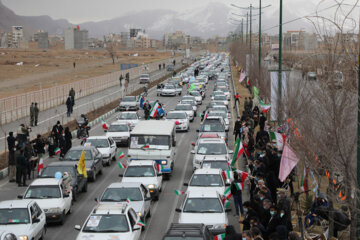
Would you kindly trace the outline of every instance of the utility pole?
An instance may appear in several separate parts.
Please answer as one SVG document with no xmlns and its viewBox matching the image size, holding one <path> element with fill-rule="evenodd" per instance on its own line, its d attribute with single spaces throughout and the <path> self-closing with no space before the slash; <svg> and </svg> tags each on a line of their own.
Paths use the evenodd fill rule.
<svg viewBox="0 0 360 240">
<path fill-rule="evenodd" d="M 243 18 L 241 21 L 241 36 L 242 46 L 244 42 L 243 31 Z"/>
<path fill-rule="evenodd" d="M 247 14 L 246 27 L 246 47 L 248 44 L 248 11 L 247 13 L 246 16 Z"/>
<path fill-rule="evenodd" d="M 280 11 L 279 35 L 279 65 L 278 86 L 278 90 L 279 94 L 278 99 L 278 121 L 279 123 L 282 119 L 281 109 L 282 97 L 282 6 L 282 0 L 280 0 Z"/>
<path fill-rule="evenodd" d="M 250 53 L 251 55 L 252 45 L 252 4 L 250 4 Z"/>
<path fill-rule="evenodd" d="M 358 106 L 357 104 L 358 109 L 358 113 L 357 124 L 356 124 L 358 129 L 357 130 L 358 134 L 357 135 L 358 139 L 357 137 L 357 185 L 359 189 L 360 187 L 360 129 L 359 125 L 360 119 L 360 76 L 360 30 L 359 28 L 358 37 Z M 360 237 L 360 229 L 359 231 L 360 223 L 360 213 L 358 213 L 357 216 L 357 235 L 356 233 L 358 240 Z M 360 204 L 358 201 L 357 205 L 358 209 Z M 359 25 L 360 23 L 360 18 L 359 20 Z"/>
<path fill-rule="evenodd" d="M 259 32 L 258 36 L 259 46 L 259 57 L 258 62 L 259 72 L 260 74 L 261 68 L 261 47 L 262 43 L 261 32 L 261 10 L 262 6 L 261 4 L 261 0 L 259 0 Z"/>
</svg>

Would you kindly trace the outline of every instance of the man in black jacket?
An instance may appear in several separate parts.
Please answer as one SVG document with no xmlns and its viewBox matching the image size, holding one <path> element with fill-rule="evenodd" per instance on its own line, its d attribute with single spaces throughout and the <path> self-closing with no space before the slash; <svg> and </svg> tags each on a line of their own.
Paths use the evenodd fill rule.
<svg viewBox="0 0 360 240">
<path fill-rule="evenodd" d="M 240 220 L 239 223 L 243 224 L 243 231 L 248 230 L 250 230 L 250 219 L 254 217 L 258 217 L 256 212 L 252 209 L 250 201 L 245 201 L 243 205 L 245 216 L 244 215 L 244 220 Z"/>
<path fill-rule="evenodd" d="M 242 125 L 241 127 L 241 122 L 239 116 L 235 122 L 234 127 L 234 133 L 233 133 L 235 136 L 235 142 L 238 136 L 239 137 L 241 136 L 240 132 Z"/>
<path fill-rule="evenodd" d="M 239 208 L 242 215 L 244 214 L 242 202 L 242 192 L 240 188 L 235 185 L 241 186 L 241 181 L 238 176 L 238 172 L 234 172 L 234 181 L 232 182 L 230 187 L 232 196 L 233 196 L 236 213 L 235 216 L 239 216 Z"/>
<path fill-rule="evenodd" d="M 17 173 L 18 185 L 19 187 L 23 186 L 27 186 L 26 181 L 26 175 L 28 166 L 28 162 L 25 157 L 24 154 L 24 150 L 22 149 L 20 149 L 16 157 L 17 165 Z"/>
<path fill-rule="evenodd" d="M 16 140 L 14 136 L 13 137 L 13 132 L 9 132 L 9 137 L 8 135 L 7 139 L 9 154 L 8 164 L 9 174 L 9 182 L 15 182 L 15 178 L 14 180 L 16 168 L 15 153 L 15 142 Z"/>
</svg>

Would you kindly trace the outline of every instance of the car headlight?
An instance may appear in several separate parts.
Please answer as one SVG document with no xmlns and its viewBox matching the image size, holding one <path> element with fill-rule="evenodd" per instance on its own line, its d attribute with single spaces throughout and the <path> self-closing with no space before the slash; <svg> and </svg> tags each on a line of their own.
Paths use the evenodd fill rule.
<svg viewBox="0 0 360 240">
<path fill-rule="evenodd" d="M 142 213 L 140 212 L 138 212 L 138 216 L 141 217 L 142 215 Z"/>
<path fill-rule="evenodd" d="M 221 137 L 222 140 L 226 141 L 226 137 L 222 136 L 224 137 Z"/>
<path fill-rule="evenodd" d="M 230 179 L 226 179 L 226 184 L 231 184 L 231 180 Z"/>
<path fill-rule="evenodd" d="M 86 168 L 87 171 L 91 171 L 93 169 L 89 168 Z"/>
<path fill-rule="evenodd" d="M 162 160 L 161 163 L 162 165 L 166 165 L 167 163 L 167 161 L 166 160 Z"/>
<path fill-rule="evenodd" d="M 213 227 L 213 229 L 225 229 L 226 228 L 226 224 L 214 224 Z"/>
<path fill-rule="evenodd" d="M 150 184 L 146 187 L 148 187 L 148 189 L 155 189 L 156 186 L 154 184 Z"/>
<path fill-rule="evenodd" d="M 61 213 L 62 212 L 60 208 L 49 208 L 48 211 L 48 213 Z"/>
<path fill-rule="evenodd" d="M 103 156 L 102 154 L 103 158 L 109 158 L 110 156 L 110 154 L 103 154 Z"/>
<path fill-rule="evenodd" d="M 28 236 L 24 235 L 20 236 L 17 238 L 20 240 L 28 240 Z"/>
</svg>

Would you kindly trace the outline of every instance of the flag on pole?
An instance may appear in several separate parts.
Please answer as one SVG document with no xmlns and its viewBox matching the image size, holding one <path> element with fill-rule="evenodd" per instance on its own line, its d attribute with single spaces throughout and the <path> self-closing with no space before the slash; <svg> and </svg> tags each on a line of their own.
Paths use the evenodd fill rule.
<svg viewBox="0 0 360 240">
<path fill-rule="evenodd" d="M 38 175 L 41 175 L 43 168 L 43 158 L 41 157 L 39 161 L 39 163 L 37 169 Z"/>
<path fill-rule="evenodd" d="M 225 180 L 227 179 L 231 179 L 230 172 L 230 170 L 225 170 L 227 171 L 222 171 L 222 175 Z"/>
<path fill-rule="evenodd" d="M 156 117 L 159 105 L 156 101 L 153 106 L 152 107 L 152 108 L 150 112 L 150 117 L 155 118 Z"/>
<path fill-rule="evenodd" d="M 126 201 L 128 203 L 132 202 L 133 201 L 129 198 L 127 198 Z"/>
<path fill-rule="evenodd" d="M 284 144 L 286 140 L 286 135 L 278 133 L 279 132 L 270 132 L 270 138 L 272 142 L 275 141 L 277 146 L 278 150 L 283 150 Z"/>
<path fill-rule="evenodd" d="M 231 187 L 229 187 L 225 190 L 224 195 L 228 200 L 232 195 L 231 192 Z"/>
<path fill-rule="evenodd" d="M 241 84 L 246 77 L 246 75 L 243 71 L 240 73 L 240 77 L 239 81 Z"/>
<path fill-rule="evenodd" d="M 45 154 L 47 152 L 48 150 L 49 145 L 47 143 L 44 147 Z"/>
<path fill-rule="evenodd" d="M 125 157 L 125 154 L 121 151 L 118 156 L 119 158 L 120 159 Z"/>
<path fill-rule="evenodd" d="M 102 126 L 102 127 L 104 130 L 108 130 L 109 129 L 109 125 L 107 124 L 103 118 L 101 118 Z"/>
<path fill-rule="evenodd" d="M 140 148 L 143 149 L 149 149 L 150 145 L 149 147 L 149 144 L 145 144 Z"/>
<path fill-rule="evenodd" d="M 126 167 L 126 165 L 122 163 L 119 161 L 118 160 L 118 165 L 120 169 L 125 169 Z"/>
<path fill-rule="evenodd" d="M 308 168 L 307 170 L 306 166 L 304 166 L 303 172 L 301 180 L 301 184 L 300 187 L 302 191 L 307 191 L 307 172 Z"/>
<path fill-rule="evenodd" d="M 285 143 L 281 159 L 279 174 L 279 180 L 282 182 L 284 182 L 287 177 L 291 172 L 294 167 L 296 166 L 299 161 L 299 159 L 296 155 L 292 148 L 290 147 L 288 143 Z"/>
<path fill-rule="evenodd" d="M 265 104 L 260 98 L 259 100 L 259 104 L 261 109 L 263 113 L 267 113 L 270 108 L 271 108 L 271 104 Z"/>
<path fill-rule="evenodd" d="M 214 236 L 214 240 L 224 240 L 225 239 L 225 235 L 227 234 L 224 233 L 222 234 L 221 234 Z"/>
<path fill-rule="evenodd" d="M 175 189 L 174 191 L 176 195 L 181 195 L 185 193 L 184 191 L 177 190 Z"/>
<path fill-rule="evenodd" d="M 85 152 L 83 149 L 78 163 L 77 169 L 78 173 L 83 175 L 86 179 L 87 177 L 87 173 L 85 159 Z"/>
<path fill-rule="evenodd" d="M 253 88 L 254 96 L 254 98 L 257 98 L 259 95 L 259 90 L 255 85 Z"/>
<path fill-rule="evenodd" d="M 190 87 L 188 91 L 190 92 L 194 90 L 196 88 L 195 84 L 190 84 Z"/>
<path fill-rule="evenodd" d="M 222 201 L 224 208 L 229 208 L 230 204 L 230 201 L 228 199 L 224 198 L 223 197 Z"/>
<path fill-rule="evenodd" d="M 143 108 L 144 106 L 145 100 L 144 96 L 141 96 L 140 101 L 140 107 Z"/>
<path fill-rule="evenodd" d="M 159 173 L 164 169 L 163 165 L 157 163 L 156 165 L 156 169 Z"/>
<path fill-rule="evenodd" d="M 238 182 L 234 182 L 234 185 L 238 191 L 244 190 L 243 189 L 243 188 L 242 184 Z"/>
<path fill-rule="evenodd" d="M 140 221 L 137 223 L 138 226 L 145 227 L 146 225 L 144 222 Z"/>
<path fill-rule="evenodd" d="M 249 77 L 247 77 L 247 85 L 250 86 L 251 86 Z"/>
<path fill-rule="evenodd" d="M 55 155 L 57 155 L 61 153 L 61 151 L 59 147 L 58 146 L 55 150 Z"/>
<path fill-rule="evenodd" d="M 237 138 L 235 144 L 235 152 L 234 152 L 231 164 L 232 167 L 233 165 L 234 167 L 235 163 L 244 152 L 244 148 L 242 143 L 240 139 L 241 138 Z"/>
</svg>

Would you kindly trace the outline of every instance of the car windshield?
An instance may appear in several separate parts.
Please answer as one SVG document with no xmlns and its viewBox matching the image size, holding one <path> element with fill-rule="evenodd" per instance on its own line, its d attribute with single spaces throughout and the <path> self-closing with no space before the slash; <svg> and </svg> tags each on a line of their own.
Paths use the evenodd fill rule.
<svg viewBox="0 0 360 240">
<path fill-rule="evenodd" d="M 122 214 L 110 215 L 112 214 L 107 214 L 105 215 L 91 215 L 85 224 L 83 230 L 81 231 L 86 232 L 102 232 L 106 233 L 111 232 L 129 232 L 129 227 L 126 215 Z"/>
<path fill-rule="evenodd" d="M 219 155 L 226 154 L 227 152 L 226 148 L 226 144 L 224 143 L 200 143 L 198 147 L 198 151 L 197 152 L 198 154 L 207 155 Z"/>
<path fill-rule="evenodd" d="M 65 172 L 70 172 L 71 175 L 73 179 L 77 176 L 76 175 L 75 170 L 73 166 L 47 166 L 41 174 L 41 177 L 51 177 L 51 178 L 55 177 L 55 173 L 58 172 L 64 173 Z"/>
<path fill-rule="evenodd" d="M 119 120 L 133 119 L 137 119 L 138 118 L 136 114 L 137 113 L 128 112 L 125 112 L 121 113 L 118 117 Z"/>
<path fill-rule="evenodd" d="M 143 199 L 141 191 L 139 188 L 128 188 L 122 187 L 120 188 L 110 188 L 106 189 L 106 190 L 101 198 L 101 201 L 112 202 L 122 202 L 127 200 L 134 201 L 142 201 Z"/>
<path fill-rule="evenodd" d="M 109 147 L 109 143 L 108 139 L 88 139 L 87 138 L 86 143 L 92 144 L 90 145 L 93 146 L 97 148 L 107 148 Z"/>
<path fill-rule="evenodd" d="M 136 97 L 134 96 L 127 96 L 121 99 L 123 100 L 120 101 L 128 102 L 132 102 L 136 101 Z"/>
<path fill-rule="evenodd" d="M 219 88 L 219 91 L 221 91 L 225 93 L 227 93 L 229 91 L 225 88 Z"/>
<path fill-rule="evenodd" d="M 184 100 L 191 100 L 195 101 L 195 97 L 193 96 L 185 96 L 181 99 Z"/>
<path fill-rule="evenodd" d="M 143 74 L 139 77 L 142 78 L 149 78 L 149 75 L 147 74 Z"/>
<path fill-rule="evenodd" d="M 218 105 L 214 105 L 211 109 L 211 110 L 216 111 L 224 112 L 227 113 L 227 111 L 226 107 L 224 107 L 221 105 L 219 105 L 219 102 L 214 102 L 213 103 Z"/>
<path fill-rule="evenodd" d="M 227 116 L 228 115 L 224 112 L 211 112 L 207 114 L 209 115 L 207 116 L 220 116 L 224 118 L 224 120 Z"/>
<path fill-rule="evenodd" d="M 189 104 L 185 104 L 187 105 L 177 105 L 175 108 L 175 110 L 193 110 L 192 106 Z"/>
<path fill-rule="evenodd" d="M 15 224 L 26 224 L 30 223 L 29 213 L 27 208 L 13 208 L 9 209 L 0 209 L 0 225 Z"/>
<path fill-rule="evenodd" d="M 128 131 L 128 126 L 126 124 L 122 124 L 118 125 L 119 124 L 113 124 L 112 126 L 111 124 L 108 130 L 108 132 L 128 132 L 129 130 Z"/>
<path fill-rule="evenodd" d="M 201 96 L 201 94 L 200 93 L 196 91 L 192 91 L 191 93 L 190 91 L 190 95 L 195 96 Z"/>
<path fill-rule="evenodd" d="M 81 155 L 81 154 L 83 150 L 72 150 L 70 149 L 67 153 L 64 158 L 64 160 L 77 161 L 80 159 Z M 85 160 L 92 160 L 92 158 L 91 151 L 89 150 L 84 150 L 85 154 Z"/>
<path fill-rule="evenodd" d="M 183 212 L 204 213 L 221 213 L 223 212 L 223 208 L 221 203 L 219 199 L 217 198 L 188 198 L 185 203 L 184 207 Z"/>
<path fill-rule="evenodd" d="M 182 99 L 181 104 L 189 104 L 193 106 L 197 105 L 196 104 L 194 101 L 190 100 L 183 100 Z"/>
<path fill-rule="evenodd" d="M 144 150 L 144 151 L 153 149 L 162 150 L 166 150 L 170 149 L 170 136 L 162 135 L 132 135 L 131 137 L 130 148 L 133 149 L 140 149 Z"/>
<path fill-rule="evenodd" d="M 222 95 L 216 95 L 215 97 L 214 95 L 214 100 L 227 100 L 226 96 Z"/>
<path fill-rule="evenodd" d="M 192 178 L 189 184 L 189 186 L 193 186 L 210 187 L 220 187 L 224 185 L 222 180 L 222 176 L 218 174 L 195 174 Z"/>
<path fill-rule="evenodd" d="M 201 126 L 200 132 L 224 132 L 225 130 L 223 125 L 218 121 L 205 121 Z"/>
<path fill-rule="evenodd" d="M 30 186 L 26 193 L 24 197 L 26 199 L 42 199 L 57 198 L 61 198 L 61 194 L 59 186 L 55 185 L 51 186 Z"/>
<path fill-rule="evenodd" d="M 126 170 L 124 176 L 125 177 L 153 177 L 155 176 L 155 172 L 153 166 L 129 166 Z"/>
<path fill-rule="evenodd" d="M 205 168 L 220 169 L 225 170 L 223 171 L 229 170 L 229 166 L 227 162 L 228 161 L 203 161 L 202 167 Z"/>
<path fill-rule="evenodd" d="M 174 89 L 176 88 L 172 85 L 165 85 L 164 89 Z"/>
<path fill-rule="evenodd" d="M 167 114 L 166 118 L 169 119 L 186 119 L 186 114 L 182 112 L 177 113 L 173 112 L 173 113 L 171 112 Z"/>
</svg>

